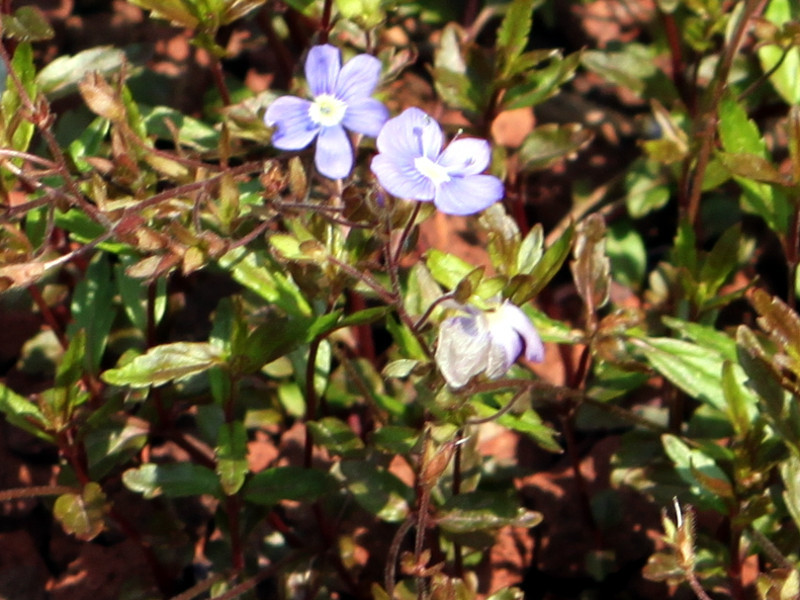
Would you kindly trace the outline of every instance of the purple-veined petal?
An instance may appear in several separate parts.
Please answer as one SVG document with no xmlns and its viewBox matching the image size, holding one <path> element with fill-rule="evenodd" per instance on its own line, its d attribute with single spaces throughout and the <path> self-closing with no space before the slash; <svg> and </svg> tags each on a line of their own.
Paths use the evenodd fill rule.
<svg viewBox="0 0 800 600">
<path fill-rule="evenodd" d="M 275 100 L 267 109 L 264 119 L 267 125 L 276 127 L 271 140 L 273 146 L 283 150 L 299 150 L 309 145 L 319 131 L 319 127 L 315 125 L 309 116 L 309 108 L 311 104 L 308 100 L 292 96 L 284 96 Z"/>
<path fill-rule="evenodd" d="M 473 376 L 482 372 L 486 367 L 488 353 L 491 347 L 491 341 L 487 328 L 486 320 L 484 314 L 471 314 L 464 316 L 451 317 L 444 320 L 440 327 L 435 358 L 438 367 L 447 382 L 452 387 L 457 388 L 465 386 Z"/>
<path fill-rule="evenodd" d="M 377 140 L 377 145 L 379 152 L 395 157 L 412 158 L 427 156 L 433 160 L 437 158 L 442 145 L 443 136 L 439 124 L 421 110 L 413 107 L 407 109 L 398 116 L 388 120 L 379 133 Z"/>
<path fill-rule="evenodd" d="M 401 198 L 424 201 L 433 200 L 435 191 L 433 183 L 419 172 L 414 166 L 412 158 L 404 159 L 385 154 L 379 154 L 372 158 L 371 169 L 383 188 L 394 196 Z"/>
<path fill-rule="evenodd" d="M 305 64 L 305 75 L 311 92 L 314 97 L 324 94 L 334 94 L 341 66 L 340 50 L 332 45 L 325 44 L 312 47 L 309 51 Z"/>
<path fill-rule="evenodd" d="M 353 165 L 353 151 L 347 134 L 342 126 L 323 127 L 318 136 L 315 155 L 315 164 L 319 173 L 331 179 L 342 179 L 349 175 Z"/>
<path fill-rule="evenodd" d="M 498 318 L 505 324 L 514 330 L 524 343 L 525 349 L 525 358 L 532 362 L 541 362 L 544 357 L 544 348 L 540 337 L 536 329 L 522 309 L 507 301 L 505 301 L 498 310 L 499 313 Z"/>
<path fill-rule="evenodd" d="M 442 183 L 437 187 L 434 201 L 438 209 L 445 213 L 453 215 L 470 215 L 481 211 L 503 198 L 504 188 L 502 183 L 498 178 L 488 175 L 470 175 L 465 177 L 454 177 L 449 181 Z"/>
<path fill-rule="evenodd" d="M 485 170 L 491 161 L 491 149 L 489 144 L 486 140 L 474 138 L 461 138 L 453 140 L 441 154 L 437 163 L 446 168 L 450 175 L 462 176 L 479 174 Z"/>
<path fill-rule="evenodd" d="M 335 93 L 336 97 L 349 104 L 361 99 L 370 97 L 374 91 L 379 81 L 381 70 L 381 61 L 374 57 L 366 54 L 362 54 L 354 57 L 347 62 L 339 73 Z"/>
<path fill-rule="evenodd" d="M 376 137 L 389 116 L 388 110 L 380 101 L 370 98 L 365 98 L 348 104 L 342 124 L 349 130 L 372 137 Z"/>
</svg>

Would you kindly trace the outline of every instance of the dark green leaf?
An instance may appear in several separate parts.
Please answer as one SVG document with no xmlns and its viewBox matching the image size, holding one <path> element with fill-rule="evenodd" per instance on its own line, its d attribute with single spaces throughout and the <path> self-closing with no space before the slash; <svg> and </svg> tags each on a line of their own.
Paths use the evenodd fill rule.
<svg viewBox="0 0 800 600">
<path fill-rule="evenodd" d="M 0 17 L 0 21 L 2 25 L 2 36 L 20 41 L 41 41 L 51 39 L 54 35 L 54 31 L 40 10 L 34 6 L 23 6 L 18 9 L 11 15 L 4 14 Z"/>
<path fill-rule="evenodd" d="M 149 463 L 136 468 L 125 471 L 122 477 L 124 484 L 131 490 L 142 494 L 145 498 L 150 499 L 162 494 L 168 497 L 177 497 L 196 496 L 206 494 L 219 497 L 221 493 L 219 478 L 214 472 L 205 467 L 190 463 L 179 463 L 161 464 Z"/>
<path fill-rule="evenodd" d="M 534 106 L 555 95 L 563 84 L 572 79 L 581 59 L 581 52 L 579 51 L 562 58 L 558 56 L 551 59 L 550 64 L 543 68 L 526 75 L 524 82 L 510 87 L 504 96 L 502 106 L 503 110 L 510 110 Z"/>
<path fill-rule="evenodd" d="M 364 443 L 352 430 L 346 423 L 334 417 L 326 417 L 318 421 L 310 421 L 306 424 L 312 434 L 316 444 L 325 447 L 331 454 L 348 458 L 361 455 L 364 448 Z"/>
<path fill-rule="evenodd" d="M 217 463 L 216 470 L 223 492 L 227 495 L 232 495 L 237 493 L 244 483 L 246 475 L 249 471 L 249 466 L 247 458 L 248 450 L 248 439 L 246 429 L 241 421 L 235 421 L 223 424 L 219 431 L 218 441 L 216 449 Z"/>
<path fill-rule="evenodd" d="M 283 500 L 289 500 L 307 502 L 313 502 L 326 493 L 335 489 L 338 485 L 329 474 L 318 470 L 288 466 L 271 468 L 256 474 L 247 482 L 243 489 L 244 496 L 250 502 L 262 505 L 273 506 Z"/>
<path fill-rule="evenodd" d="M 385 522 L 401 522 L 407 517 L 414 500 L 413 490 L 392 473 L 378 466 L 366 461 L 341 461 L 340 466 L 347 487 L 358 504 L 367 511 Z"/>
<path fill-rule="evenodd" d="M 589 130 L 576 123 L 559 125 L 550 123 L 536 127 L 525 139 L 519 150 L 519 158 L 523 170 L 543 170 L 578 151 L 593 139 L 594 134 Z"/>
<path fill-rule="evenodd" d="M 111 269 L 106 255 L 98 254 L 91 262 L 84 278 L 76 286 L 71 304 L 73 323 L 70 330 L 79 329 L 86 332 L 85 359 L 83 363 L 88 372 L 94 374 L 98 371 L 105 350 L 112 324 L 116 315 L 116 310 L 112 303 L 114 294 L 114 287 L 111 275 Z"/>
<path fill-rule="evenodd" d="M 415 447 L 419 440 L 420 434 L 417 430 L 409 427 L 405 427 L 389 425 L 380 428 L 372 434 L 371 439 L 377 449 L 390 454 L 406 455 Z"/>
<path fill-rule="evenodd" d="M 507 525 L 530 528 L 539 524 L 542 520 L 542 515 L 537 512 L 527 510 L 519 506 L 519 500 L 504 494 L 476 491 L 457 495 L 452 497 L 437 511 L 436 522 L 444 530 L 451 533 L 463 533 L 488 530 L 494 530 Z"/>
</svg>

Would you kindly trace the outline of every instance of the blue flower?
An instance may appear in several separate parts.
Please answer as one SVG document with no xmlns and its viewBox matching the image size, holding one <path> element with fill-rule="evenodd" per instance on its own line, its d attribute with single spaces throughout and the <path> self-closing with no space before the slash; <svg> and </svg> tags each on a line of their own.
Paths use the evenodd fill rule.
<svg viewBox="0 0 800 600">
<path fill-rule="evenodd" d="M 305 65 L 305 75 L 314 101 L 292 96 L 279 97 L 267 109 L 265 119 L 266 125 L 276 127 L 272 137 L 272 145 L 283 150 L 297 150 L 307 147 L 316 137 L 315 166 L 320 173 L 332 179 L 345 178 L 353 167 L 353 150 L 345 129 L 375 138 L 388 117 L 388 111 L 382 103 L 371 97 L 380 78 L 381 64 L 377 58 L 367 55 L 359 55 L 351 59 L 342 68 L 339 49 L 327 44 L 311 47 Z"/>
<path fill-rule="evenodd" d="M 441 325 L 435 357 L 436 362 L 447 383 L 454 388 L 464 387 L 473 376 L 483 373 L 490 379 L 498 378 L 505 374 L 523 351 L 526 359 L 533 362 L 542 362 L 544 355 L 544 348 L 538 333 L 526 315 L 519 307 L 506 301 L 493 310 L 483 311 L 471 306 L 460 306 L 462 314 L 445 319 Z"/>
<path fill-rule="evenodd" d="M 372 160 L 371 169 L 384 189 L 395 196 L 420 201 L 433 201 L 437 208 L 443 212 L 455 215 L 467 215 L 477 213 L 503 198 L 504 192 L 503 184 L 497 177 L 481 174 L 489 165 L 491 158 L 491 148 L 485 140 L 470 138 L 459 138 L 454 140 L 443 150 L 443 134 L 438 124 L 420 109 L 410 108 L 384 124 L 377 138 L 378 154 Z"/>
</svg>

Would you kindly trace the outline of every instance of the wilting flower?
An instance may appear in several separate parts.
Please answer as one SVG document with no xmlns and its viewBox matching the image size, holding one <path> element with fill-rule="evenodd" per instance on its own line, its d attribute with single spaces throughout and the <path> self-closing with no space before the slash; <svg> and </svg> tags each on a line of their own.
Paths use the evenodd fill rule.
<svg viewBox="0 0 800 600">
<path fill-rule="evenodd" d="M 437 122 L 418 108 L 409 108 L 398 116 L 387 121 L 377 137 L 378 154 L 372 160 L 371 169 L 383 187 L 393 195 L 407 199 L 423 201 L 433 201 L 437 208 L 443 212 L 455 215 L 468 215 L 481 211 L 501 199 L 504 194 L 503 183 L 496 177 L 482 173 L 489 165 L 491 158 L 491 150 L 487 141 L 474 138 L 456 138 L 443 150 L 443 133 Z"/>
<path fill-rule="evenodd" d="M 462 314 L 445 319 L 440 328 L 435 360 L 447 383 L 455 389 L 466 385 L 473 376 L 483 373 L 492 380 L 505 374 L 523 351 L 526 359 L 533 362 L 542 362 L 545 351 L 539 334 L 523 311 L 512 303 L 505 301 L 493 310 L 483 311 L 471 306 L 461 306 Z"/>
<path fill-rule="evenodd" d="M 267 109 L 265 119 L 266 125 L 277 127 L 272 137 L 272 145 L 283 150 L 297 150 L 307 147 L 316 137 L 315 166 L 320 173 L 332 179 L 345 178 L 353 167 L 353 151 L 345 129 L 372 137 L 376 137 L 388 117 L 388 111 L 382 103 L 371 97 L 379 79 L 382 64 L 377 58 L 367 55 L 359 55 L 351 59 L 342 68 L 339 49 L 327 44 L 311 47 L 305 65 L 305 73 L 313 101 L 293 96 L 285 96 L 277 99 Z"/>
</svg>

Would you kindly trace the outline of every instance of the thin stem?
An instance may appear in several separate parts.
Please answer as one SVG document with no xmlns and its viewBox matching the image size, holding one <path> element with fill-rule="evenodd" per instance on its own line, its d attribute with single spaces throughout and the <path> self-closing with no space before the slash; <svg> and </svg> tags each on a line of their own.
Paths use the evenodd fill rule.
<svg viewBox="0 0 800 600">
<path fill-rule="evenodd" d="M 702 186 L 712 150 L 716 140 L 716 126 L 718 107 L 726 88 L 729 74 L 736 54 L 741 44 L 750 21 L 766 0 L 745 0 L 745 5 L 736 23 L 730 43 L 725 47 L 719 60 L 712 84 L 707 93 L 696 134 L 700 140 L 700 148 L 696 156 L 694 171 L 692 176 L 687 170 L 687 179 L 684 186 L 688 203 L 684 208 L 690 224 L 696 228 L 702 190 Z"/>
<path fill-rule="evenodd" d="M 328 41 L 329 33 L 332 26 L 331 20 L 332 16 L 332 12 L 333 0 L 325 0 L 323 10 L 322 18 L 320 26 L 320 44 L 326 44 Z"/>
<path fill-rule="evenodd" d="M 395 578 L 396 566 L 402 541 L 414 524 L 414 520 L 413 515 L 409 515 L 396 532 L 389 548 L 384 574 L 384 587 L 389 597 L 393 597 L 393 593 L 395 585 Z"/>
<path fill-rule="evenodd" d="M 232 104 L 230 93 L 225 78 L 221 62 L 215 55 L 211 62 L 211 70 L 215 84 L 220 94 L 223 106 L 228 106 Z"/>
<path fill-rule="evenodd" d="M 406 241 L 415 223 L 421 209 L 422 202 L 416 202 L 413 210 L 397 242 L 396 250 L 393 257 L 393 263 L 395 264 L 399 263 Z"/>
</svg>

